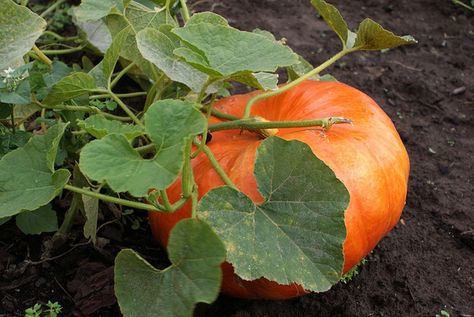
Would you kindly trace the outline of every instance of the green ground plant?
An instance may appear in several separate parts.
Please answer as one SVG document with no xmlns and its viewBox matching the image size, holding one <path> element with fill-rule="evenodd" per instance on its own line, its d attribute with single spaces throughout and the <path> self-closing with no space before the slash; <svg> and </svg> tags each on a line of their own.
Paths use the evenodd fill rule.
<svg viewBox="0 0 474 317">
<path fill-rule="evenodd" d="M 312 4 L 341 40 L 341 50 L 316 68 L 267 31 L 244 32 L 230 26 L 226 18 L 211 12 L 190 14 L 185 0 L 174 1 L 85 0 L 78 6 L 70 8 L 64 1 L 28 8 L 28 1 L 0 0 L 0 206 L 0 224 L 13 220 L 24 234 L 54 233 L 53 239 L 67 237 L 77 215 L 83 215 L 85 237 L 95 244 L 101 203 L 113 204 L 128 209 L 170 214 L 189 202 L 192 207 L 192 218 L 180 221 L 172 231 L 168 248 L 171 265 L 163 270 L 156 269 L 133 250 L 126 249 L 117 254 L 115 266 L 115 293 L 124 316 L 191 316 L 196 302 L 211 303 L 217 298 L 222 280 L 220 266 L 226 259 L 226 248 L 216 228 L 226 217 L 217 215 L 216 226 L 202 220 L 208 206 L 218 206 L 222 201 L 235 202 L 237 208 L 245 208 L 246 201 L 205 144 L 209 134 L 215 131 L 238 129 L 257 131 L 279 128 L 316 127 L 326 130 L 337 124 L 348 124 L 349 120 L 338 117 L 315 118 L 310 120 L 267 122 L 251 116 L 251 109 L 260 101 L 287 91 L 307 80 L 334 80 L 332 76 L 323 75 L 326 69 L 348 54 L 359 51 L 378 51 L 416 42 L 411 36 L 397 36 L 369 18 L 363 20 L 356 31 L 351 31 L 337 9 L 323 0 L 311 0 Z M 308 215 L 307 207 L 292 200 L 303 184 L 265 177 L 265 170 L 277 168 L 269 153 L 277 157 L 284 157 L 290 147 L 294 157 L 301 157 L 325 177 L 308 179 L 311 185 L 323 187 L 321 197 L 336 197 L 331 205 L 309 215 L 316 225 L 320 218 L 330 215 L 337 225 L 329 229 L 320 227 L 330 242 L 324 251 L 334 257 L 335 261 L 321 264 L 321 254 L 307 254 L 302 244 L 319 242 L 310 232 L 299 246 L 308 266 L 292 265 L 284 269 L 296 273 L 286 284 L 297 283 L 309 291 L 324 291 L 340 280 L 343 267 L 344 213 L 349 201 L 347 190 L 330 169 L 311 153 L 303 142 L 270 137 L 263 142 L 257 154 L 256 175 L 262 186 L 284 185 L 290 203 L 295 205 L 288 221 L 292 223 Z M 227 187 L 214 190 L 199 204 L 191 160 L 203 152 Z M 241 117 L 232 116 L 213 109 L 213 102 L 218 98 L 229 95 L 235 82 L 264 92 L 250 98 Z M 28 316 L 57 316 L 61 311 L 60 304 L 48 302 L 46 311 L 38 303 L 24 312 Z M 71 204 L 59 224 L 55 199 L 68 193 L 72 196 Z M 270 279 L 278 273 L 271 265 L 273 259 L 266 256 L 258 268 L 262 276 Z M 166 191 L 179 177 L 182 181 L 180 200 L 171 203 Z M 279 85 L 278 70 L 287 70 L 289 79 L 285 85 Z M 59 34 L 73 21 L 78 34 L 66 35 Z M 129 211 L 122 221 L 136 227 L 140 225 Z M 294 175 L 290 166 L 280 166 L 278 175 Z M 315 278 L 325 283 L 311 283 L 305 278 L 315 270 Z M 280 229 L 275 226 L 267 228 L 269 240 Z M 285 237 L 288 241 L 298 241 L 300 234 L 294 232 Z M 279 259 L 292 250 L 286 249 L 272 255 Z M 207 122 L 211 115 L 224 121 L 219 123 Z M 74 59 L 59 58 L 73 53 L 81 57 Z M 238 259 L 231 264 L 240 267 L 247 265 Z M 347 281 L 357 274 L 355 270 L 342 279 Z M 244 231 L 240 239 L 251 235 L 251 231 Z"/>
</svg>

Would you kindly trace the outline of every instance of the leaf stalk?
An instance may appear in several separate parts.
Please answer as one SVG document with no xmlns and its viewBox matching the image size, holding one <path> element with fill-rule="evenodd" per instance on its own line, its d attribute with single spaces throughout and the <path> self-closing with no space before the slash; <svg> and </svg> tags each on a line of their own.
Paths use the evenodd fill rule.
<svg viewBox="0 0 474 317">
<path fill-rule="evenodd" d="M 121 108 L 137 125 L 144 129 L 145 129 L 145 127 L 143 123 L 138 118 L 122 100 L 114 93 L 110 90 L 109 89 L 108 93 L 110 96 Z"/>
<path fill-rule="evenodd" d="M 87 196 L 96 198 L 100 200 L 112 203 L 119 204 L 124 206 L 141 210 L 154 211 L 160 211 L 156 207 L 150 204 L 123 199 L 102 194 L 91 191 L 67 184 L 64 187 L 64 189 Z"/>
<path fill-rule="evenodd" d="M 344 49 L 314 69 L 295 80 L 275 90 L 265 92 L 261 94 L 256 95 L 249 100 L 246 105 L 243 117 L 245 119 L 250 117 L 251 110 L 254 104 L 259 101 L 282 93 L 291 89 L 306 80 L 318 74 L 322 71 L 327 68 L 346 55 L 351 52 L 356 51 L 360 48 L 357 47 L 348 49 Z"/>
</svg>

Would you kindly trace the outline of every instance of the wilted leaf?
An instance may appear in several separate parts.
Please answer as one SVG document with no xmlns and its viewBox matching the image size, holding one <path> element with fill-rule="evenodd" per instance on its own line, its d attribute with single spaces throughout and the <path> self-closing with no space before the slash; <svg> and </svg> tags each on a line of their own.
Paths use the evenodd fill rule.
<svg viewBox="0 0 474 317">
<path fill-rule="evenodd" d="M 171 232 L 168 247 L 168 254 L 172 265 L 164 270 L 157 270 L 131 249 L 122 250 L 117 256 L 115 262 L 115 291 L 121 310 L 125 317 L 157 316 L 166 317 L 191 317 L 195 304 L 199 302 L 212 303 L 218 296 L 221 280 L 221 274 L 220 264 L 225 260 L 225 250 L 223 244 L 209 226 L 200 220 L 192 219 L 186 219 L 179 222 Z"/>
<path fill-rule="evenodd" d="M 359 26 L 356 39 L 354 45 L 356 47 L 360 47 L 361 50 L 379 50 L 393 48 L 402 45 L 418 43 L 412 36 L 398 36 L 391 32 L 385 29 L 380 25 L 372 20 L 367 18 L 363 20 Z"/>
<path fill-rule="evenodd" d="M 343 243 L 345 239 L 344 213 L 349 201 L 348 191 L 329 168 L 313 154 L 309 146 L 299 141 L 286 141 L 273 136 L 262 142 L 258 149 L 254 172 L 256 177 L 259 191 L 266 200 L 257 206 L 244 194 L 229 187 L 221 187 L 210 191 L 202 199 L 198 207 L 198 216 L 209 223 L 226 245 L 228 262 L 232 263 L 237 274 L 245 280 L 253 280 L 263 277 L 285 285 L 296 283 L 311 291 L 325 291 L 339 281 L 343 266 Z"/>
<path fill-rule="evenodd" d="M 82 201 L 85 215 L 86 219 L 83 230 L 85 238 L 90 238 L 95 245 L 96 239 L 97 226 L 99 207 L 99 200 L 96 198 L 82 195 Z"/>
<path fill-rule="evenodd" d="M 337 8 L 323 0 L 312 0 L 311 2 L 321 16 L 330 27 L 339 37 L 344 46 L 346 45 L 348 38 L 348 32 L 349 30 L 347 24 Z"/>
</svg>

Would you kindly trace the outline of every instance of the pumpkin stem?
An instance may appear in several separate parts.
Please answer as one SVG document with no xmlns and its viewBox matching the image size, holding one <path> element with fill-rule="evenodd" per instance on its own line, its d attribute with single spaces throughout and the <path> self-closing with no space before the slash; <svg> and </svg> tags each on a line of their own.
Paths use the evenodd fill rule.
<svg viewBox="0 0 474 317">
<path fill-rule="evenodd" d="M 351 123 L 353 122 L 349 119 L 344 118 L 340 117 L 331 117 L 327 118 L 321 119 L 322 123 L 321 125 L 324 130 L 327 131 L 335 124 L 346 123 Z"/>
<path fill-rule="evenodd" d="M 279 131 L 279 129 L 277 128 L 263 128 L 259 129 L 248 129 L 257 133 L 264 138 L 269 138 L 267 137 L 275 136 Z M 270 121 L 264 118 L 258 116 L 252 118 L 257 122 L 270 122 Z"/>
</svg>

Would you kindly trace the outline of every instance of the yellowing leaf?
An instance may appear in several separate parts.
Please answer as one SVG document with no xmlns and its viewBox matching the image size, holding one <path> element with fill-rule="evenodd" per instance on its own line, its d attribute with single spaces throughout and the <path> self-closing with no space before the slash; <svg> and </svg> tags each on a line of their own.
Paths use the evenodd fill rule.
<svg viewBox="0 0 474 317">
<path fill-rule="evenodd" d="M 253 280 L 263 277 L 284 285 L 296 283 L 311 291 L 325 291 L 339 281 L 343 266 L 343 244 L 346 234 L 344 222 L 344 213 L 349 201 L 349 193 L 330 168 L 317 158 L 306 144 L 298 141 L 288 141 L 275 137 L 271 137 L 262 142 L 258 149 L 254 172 L 256 177 L 259 191 L 266 200 L 257 206 L 244 194 L 229 187 L 221 187 L 210 191 L 203 197 L 198 206 L 198 216 L 210 224 L 227 248 L 227 261 L 231 263 L 239 276 L 246 280 Z"/>
</svg>

